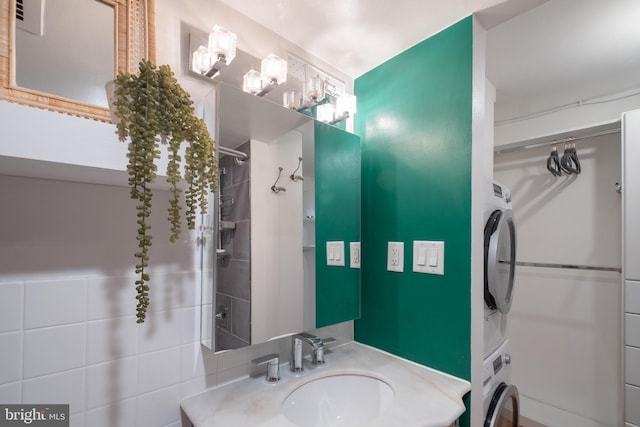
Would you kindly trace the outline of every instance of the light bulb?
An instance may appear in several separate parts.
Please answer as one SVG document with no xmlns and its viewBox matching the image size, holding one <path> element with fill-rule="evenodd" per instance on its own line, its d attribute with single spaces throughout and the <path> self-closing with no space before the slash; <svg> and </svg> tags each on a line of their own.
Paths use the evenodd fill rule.
<svg viewBox="0 0 640 427">
<path fill-rule="evenodd" d="M 262 60 L 261 67 L 261 72 L 263 80 L 268 84 L 274 83 L 279 84 L 286 82 L 287 76 L 287 62 L 274 54 L 271 54 Z"/>
<path fill-rule="evenodd" d="M 237 38 L 236 34 L 217 25 L 216 24 L 209 36 L 209 53 L 213 61 L 217 61 L 224 58 L 224 62 L 228 65 L 236 57 L 236 50 Z"/>
<path fill-rule="evenodd" d="M 262 89 L 262 81 L 260 73 L 257 71 L 252 69 L 243 76 L 243 91 L 253 94 L 255 94 Z"/>
<path fill-rule="evenodd" d="M 316 120 L 323 122 L 329 122 L 333 120 L 335 115 L 335 106 L 330 103 L 322 104 L 317 107 L 316 112 Z"/>
<path fill-rule="evenodd" d="M 203 74 L 207 72 L 211 66 L 211 58 L 208 50 L 205 46 L 201 46 L 193 53 L 192 60 L 192 70 L 201 74 Z"/>
</svg>

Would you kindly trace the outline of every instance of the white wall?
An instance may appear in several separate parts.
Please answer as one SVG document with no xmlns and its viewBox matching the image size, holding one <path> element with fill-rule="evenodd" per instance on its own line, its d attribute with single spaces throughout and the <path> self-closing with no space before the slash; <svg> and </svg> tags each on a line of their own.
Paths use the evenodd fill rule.
<svg viewBox="0 0 640 427">
<path fill-rule="evenodd" d="M 470 424 L 473 426 L 482 424 L 484 415 L 483 389 L 484 371 L 483 367 L 484 359 L 484 323 L 481 319 L 484 311 L 483 303 L 483 242 L 481 237 L 484 226 L 482 212 L 484 208 L 484 177 L 492 171 L 493 116 L 495 96 L 495 89 L 486 78 L 486 64 L 484 60 L 486 53 L 486 31 L 474 17 L 473 28 L 473 89 L 472 128 L 472 181 L 471 263 L 471 288 L 470 292 L 471 330 L 471 373 Z"/>
<path fill-rule="evenodd" d="M 519 389 L 522 400 L 522 413 L 527 417 L 550 426 L 618 426 L 621 422 L 620 408 L 621 402 L 620 356 L 621 280 L 620 273 L 517 267 L 514 301 L 508 320 L 508 332 L 513 356 L 512 381 Z M 613 185 L 620 180 L 620 134 L 578 141 L 577 148 L 583 171 L 577 176 L 554 178 L 546 169 L 546 161 L 550 148 L 544 147 L 495 156 L 495 179 L 511 188 L 518 235 L 517 260 L 528 262 L 561 263 L 620 267 L 621 261 L 621 199 Z"/>
<path fill-rule="evenodd" d="M 497 146 L 569 131 L 582 129 L 597 125 L 615 122 L 619 121 L 623 112 L 640 108 L 640 88 L 636 90 L 600 98 L 598 102 L 588 105 L 574 105 L 553 113 L 536 116 L 537 111 L 533 110 L 528 112 L 532 117 L 508 123 L 500 124 L 495 126 L 495 145 Z M 570 103 L 578 99 L 569 99 L 565 102 Z"/>
<path fill-rule="evenodd" d="M 251 248 L 252 254 L 260 254 L 252 257 L 251 274 L 251 286 L 252 298 L 262 303 L 252 305 L 252 339 L 263 341 L 282 335 L 299 332 L 305 329 L 304 324 L 303 276 L 302 239 L 303 214 L 302 210 L 303 182 L 293 182 L 289 177 L 298 165 L 298 159 L 302 154 L 302 134 L 298 131 L 292 131 L 271 142 L 251 141 L 251 169 L 252 178 L 250 199 L 253 206 Z M 278 167 L 284 168 L 276 185 L 286 189 L 276 194 L 270 190 L 278 175 Z"/>
</svg>

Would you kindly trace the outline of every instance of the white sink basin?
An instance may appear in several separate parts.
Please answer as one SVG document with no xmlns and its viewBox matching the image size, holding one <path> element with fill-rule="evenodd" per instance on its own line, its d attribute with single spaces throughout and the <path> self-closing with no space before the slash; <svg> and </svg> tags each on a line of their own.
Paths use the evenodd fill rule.
<svg viewBox="0 0 640 427">
<path fill-rule="evenodd" d="M 324 377 L 305 383 L 291 393 L 284 401 L 282 405 L 283 412 L 288 419 L 299 427 L 353 427 L 362 425 L 366 422 L 381 415 L 394 399 L 394 391 L 386 382 L 371 376 L 356 374 L 342 374 Z"/>
</svg>

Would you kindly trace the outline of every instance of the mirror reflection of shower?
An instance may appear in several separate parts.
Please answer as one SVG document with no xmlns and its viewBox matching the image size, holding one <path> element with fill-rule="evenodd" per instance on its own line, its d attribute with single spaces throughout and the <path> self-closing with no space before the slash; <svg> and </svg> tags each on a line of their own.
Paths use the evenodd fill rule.
<svg viewBox="0 0 640 427">
<path fill-rule="evenodd" d="M 250 345 L 251 341 L 251 270 L 250 229 L 251 218 L 250 207 L 250 142 L 248 141 L 233 150 L 219 146 L 219 179 L 218 192 L 215 198 L 216 221 L 215 254 L 216 258 L 214 276 L 216 282 L 214 299 L 215 327 L 215 351 L 234 349 Z"/>
</svg>

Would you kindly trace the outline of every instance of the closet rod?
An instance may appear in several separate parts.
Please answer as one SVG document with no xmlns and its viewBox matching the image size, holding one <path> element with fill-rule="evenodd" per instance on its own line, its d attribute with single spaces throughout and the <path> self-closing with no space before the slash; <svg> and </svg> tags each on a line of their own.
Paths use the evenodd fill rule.
<svg viewBox="0 0 640 427">
<path fill-rule="evenodd" d="M 546 263 L 526 262 L 522 262 L 516 261 L 515 265 L 520 266 L 536 267 L 553 268 L 571 269 L 582 270 L 587 270 L 608 271 L 621 273 L 621 268 L 617 267 L 610 267 L 594 266 L 582 265 L 562 264 Z"/>
<path fill-rule="evenodd" d="M 514 152 L 546 146 L 550 146 L 554 143 L 561 144 L 569 141 L 573 142 L 585 139 L 608 135 L 620 132 L 620 127 L 615 128 L 589 134 L 586 134 L 574 137 L 570 136 L 563 136 L 555 139 L 535 142 L 535 141 L 510 144 L 507 146 L 499 146 L 494 148 L 494 154 L 502 154 Z"/>
<path fill-rule="evenodd" d="M 235 157 L 244 159 L 248 159 L 248 155 L 247 154 L 230 148 L 219 146 L 218 145 L 217 150 L 218 152 L 224 154 L 230 155 Z"/>
</svg>

